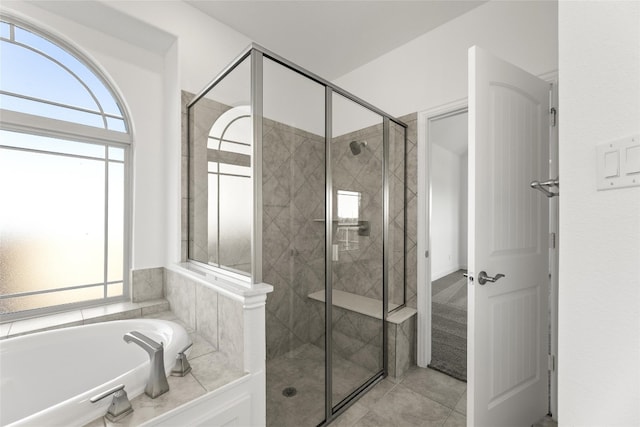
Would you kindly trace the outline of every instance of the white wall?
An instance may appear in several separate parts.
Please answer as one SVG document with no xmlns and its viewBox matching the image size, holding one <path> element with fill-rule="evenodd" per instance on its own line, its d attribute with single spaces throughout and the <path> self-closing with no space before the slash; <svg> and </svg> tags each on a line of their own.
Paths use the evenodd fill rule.
<svg viewBox="0 0 640 427">
<path fill-rule="evenodd" d="M 640 420 L 640 187 L 596 192 L 596 144 L 640 133 L 640 2 L 579 2 L 561 1 L 559 9 L 559 63 L 560 95 L 559 100 L 560 140 L 559 144 L 561 192 L 560 200 L 559 349 L 559 398 L 558 421 L 562 426 L 639 426 Z"/>
<path fill-rule="evenodd" d="M 553 1 L 490 1 L 412 41 L 335 80 L 336 84 L 389 113 L 397 116 L 433 108 L 467 97 L 467 53 L 469 46 L 478 45 L 536 75 L 557 69 L 557 3 Z"/>
<path fill-rule="evenodd" d="M 462 205 L 461 200 L 462 185 L 461 181 L 462 173 L 462 157 L 434 143 L 431 147 L 431 188 L 432 192 L 431 237 L 431 261 L 432 281 L 458 270 L 461 266 L 460 253 L 460 225 Z"/>
<path fill-rule="evenodd" d="M 177 59 L 180 71 L 178 88 L 184 90 L 197 93 L 209 82 L 245 48 L 249 45 L 250 39 L 236 31 L 181 1 L 108 1 L 109 6 L 137 19 L 173 35 L 178 40 L 179 48 Z"/>
</svg>

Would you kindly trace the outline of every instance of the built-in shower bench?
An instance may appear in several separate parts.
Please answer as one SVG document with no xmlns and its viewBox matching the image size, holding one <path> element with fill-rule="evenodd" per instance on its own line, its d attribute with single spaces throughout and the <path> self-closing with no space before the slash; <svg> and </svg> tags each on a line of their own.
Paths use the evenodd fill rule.
<svg viewBox="0 0 640 427">
<path fill-rule="evenodd" d="M 375 344 L 380 340 L 379 326 L 383 311 L 381 300 L 363 296 L 340 290 L 332 290 L 332 304 L 339 316 L 334 316 L 334 342 L 334 350 L 355 363 L 375 369 L 378 362 L 372 355 L 376 353 Z M 387 318 L 388 342 L 388 373 L 391 378 L 400 378 L 415 363 L 416 343 L 416 310 L 408 307 L 399 308 L 397 304 L 389 303 L 389 309 L 391 313 Z M 308 295 L 308 298 L 317 303 L 325 304 L 325 291 L 319 291 Z M 339 336 L 344 336 L 346 340 L 341 340 Z M 358 344 L 354 345 L 354 339 Z M 345 341 L 345 345 L 340 344 Z"/>
</svg>

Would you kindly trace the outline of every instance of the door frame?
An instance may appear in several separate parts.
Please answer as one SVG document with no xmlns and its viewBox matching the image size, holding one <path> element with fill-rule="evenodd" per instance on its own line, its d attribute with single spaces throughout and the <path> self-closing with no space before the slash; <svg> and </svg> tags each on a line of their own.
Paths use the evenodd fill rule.
<svg viewBox="0 0 640 427">
<path fill-rule="evenodd" d="M 417 252 L 417 309 L 418 313 L 417 328 L 417 365 L 424 368 L 431 362 L 432 349 L 431 344 L 432 337 L 431 252 L 430 226 L 431 222 L 431 147 L 432 143 L 429 139 L 429 127 L 432 120 L 459 113 L 468 109 L 468 98 L 465 97 L 430 109 L 418 112 L 417 117 Z M 549 407 L 555 421 L 557 417 L 557 388 L 558 322 L 558 277 L 559 261 L 558 257 L 559 237 L 558 231 L 559 198 L 555 197 L 550 200 L 550 233 L 555 233 L 556 247 L 550 249 L 550 262 L 549 267 L 551 276 L 549 309 L 550 323 L 550 351 L 556 361 L 550 375 Z M 550 129 L 550 175 L 558 176 L 558 162 L 559 140 L 558 136 L 559 114 L 556 118 L 556 126 Z M 550 102 L 558 111 L 558 70 L 538 75 L 538 77 L 553 85 Z"/>
<path fill-rule="evenodd" d="M 460 113 L 468 109 L 468 98 L 463 98 L 417 114 L 417 139 L 418 157 L 417 178 L 418 182 L 417 207 L 417 252 L 418 256 L 417 269 L 417 308 L 418 312 L 417 333 L 418 340 L 417 345 L 417 364 L 421 367 L 427 367 L 431 360 L 431 312 L 432 308 L 431 283 L 431 253 L 427 254 L 431 247 L 430 228 L 432 215 L 431 208 L 431 148 L 432 142 L 428 138 L 431 120 Z"/>
</svg>

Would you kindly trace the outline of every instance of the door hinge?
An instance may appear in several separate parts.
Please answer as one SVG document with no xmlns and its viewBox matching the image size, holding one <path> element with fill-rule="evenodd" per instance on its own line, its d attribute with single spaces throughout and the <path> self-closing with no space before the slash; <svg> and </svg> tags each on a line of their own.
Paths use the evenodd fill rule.
<svg viewBox="0 0 640 427">
<path fill-rule="evenodd" d="M 551 107 L 549 111 L 550 115 L 550 126 L 552 127 L 556 127 L 557 123 L 557 111 L 555 107 Z"/>
<path fill-rule="evenodd" d="M 555 371 L 555 355 L 549 354 L 548 355 L 548 370 L 552 372 Z"/>
<path fill-rule="evenodd" d="M 557 233 L 553 232 L 549 234 L 549 248 L 554 249 L 556 248 L 556 234 Z"/>
<path fill-rule="evenodd" d="M 428 258 L 429 256 L 429 251 L 427 251 L 429 250 L 425 251 L 425 258 Z"/>
</svg>

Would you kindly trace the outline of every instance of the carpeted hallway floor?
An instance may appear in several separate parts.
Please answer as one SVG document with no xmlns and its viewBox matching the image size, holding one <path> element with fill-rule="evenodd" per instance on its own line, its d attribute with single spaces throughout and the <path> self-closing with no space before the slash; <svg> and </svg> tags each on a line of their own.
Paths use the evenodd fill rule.
<svg viewBox="0 0 640 427">
<path fill-rule="evenodd" d="M 463 381 L 466 381 L 467 327 L 467 290 L 466 279 L 463 275 L 466 270 L 459 270 L 432 282 L 432 360 L 429 366 Z"/>
</svg>

